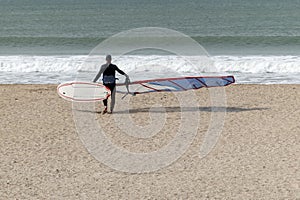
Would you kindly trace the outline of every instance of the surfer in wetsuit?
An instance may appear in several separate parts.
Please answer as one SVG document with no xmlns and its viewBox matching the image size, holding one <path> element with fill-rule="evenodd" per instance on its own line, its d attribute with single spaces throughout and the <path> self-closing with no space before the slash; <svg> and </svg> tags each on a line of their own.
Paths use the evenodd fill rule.
<svg viewBox="0 0 300 200">
<path fill-rule="evenodd" d="M 111 63 L 112 58 L 111 55 L 107 55 L 106 58 L 107 63 L 101 66 L 100 70 L 94 79 L 93 82 L 95 82 L 98 80 L 102 73 L 103 73 L 103 85 L 110 89 L 111 93 L 111 105 L 110 110 L 112 114 L 114 108 L 115 102 L 115 96 L 116 90 L 115 92 L 116 82 L 115 73 L 116 71 L 122 75 L 123 75 L 126 77 L 126 81 L 129 81 L 129 76 L 121 70 L 115 65 Z M 105 107 L 102 114 L 107 113 L 107 99 L 106 99 L 104 100 L 103 101 L 104 107 Z"/>
</svg>

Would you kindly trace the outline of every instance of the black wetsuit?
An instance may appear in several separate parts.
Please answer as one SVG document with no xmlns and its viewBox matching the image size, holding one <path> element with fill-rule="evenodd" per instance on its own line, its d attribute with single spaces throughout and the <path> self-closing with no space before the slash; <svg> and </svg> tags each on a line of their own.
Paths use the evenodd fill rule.
<svg viewBox="0 0 300 200">
<path fill-rule="evenodd" d="M 124 75 L 126 74 L 115 65 L 113 64 L 109 64 L 107 67 L 107 64 L 103 64 L 105 65 L 102 65 L 99 72 L 95 78 L 93 82 L 95 82 L 98 80 L 102 73 L 103 73 L 103 85 L 110 89 L 111 93 L 111 111 L 113 110 L 115 102 L 115 85 L 116 87 L 115 78 L 115 73 L 116 71 L 122 75 Z M 104 106 L 107 106 L 107 100 L 106 98 L 103 102 Z"/>
</svg>

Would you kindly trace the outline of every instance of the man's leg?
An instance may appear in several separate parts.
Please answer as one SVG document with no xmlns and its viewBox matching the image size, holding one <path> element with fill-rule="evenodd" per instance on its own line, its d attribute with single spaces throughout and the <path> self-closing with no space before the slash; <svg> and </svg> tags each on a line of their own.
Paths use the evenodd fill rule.
<svg viewBox="0 0 300 200">
<path fill-rule="evenodd" d="M 107 107 L 108 99 L 104 99 L 103 101 L 104 107 L 103 114 L 106 113 L 107 113 Z M 108 84 L 107 86 L 106 84 L 105 86 L 109 88 Z"/>
<path fill-rule="evenodd" d="M 102 111 L 103 115 L 105 113 L 107 113 L 107 99 L 104 99 L 103 102 L 104 106 L 104 110 Z"/>
<path fill-rule="evenodd" d="M 106 108 L 107 106 L 107 99 L 104 99 L 103 102 L 103 104 Z"/>
<path fill-rule="evenodd" d="M 116 91 L 115 84 L 111 89 L 111 105 L 110 109 L 111 113 L 113 112 L 115 104 L 115 97 Z"/>
</svg>

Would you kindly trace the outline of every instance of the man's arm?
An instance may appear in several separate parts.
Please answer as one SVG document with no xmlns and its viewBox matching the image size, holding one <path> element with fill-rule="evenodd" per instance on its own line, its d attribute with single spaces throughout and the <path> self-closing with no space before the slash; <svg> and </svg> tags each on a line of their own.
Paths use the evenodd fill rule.
<svg viewBox="0 0 300 200">
<path fill-rule="evenodd" d="M 115 68 L 118 73 L 123 75 L 126 76 L 125 73 L 124 71 L 123 73 L 123 71 L 119 69 L 119 66 L 118 68 L 116 64 L 115 66 L 117 68 Z"/>
<path fill-rule="evenodd" d="M 100 77 L 104 70 L 103 67 L 103 65 L 102 65 L 98 73 L 94 79 L 93 82 L 96 82 Z"/>
<path fill-rule="evenodd" d="M 122 75 L 124 75 L 128 80 L 129 77 L 125 72 L 121 70 L 116 66 L 116 71 Z"/>
</svg>

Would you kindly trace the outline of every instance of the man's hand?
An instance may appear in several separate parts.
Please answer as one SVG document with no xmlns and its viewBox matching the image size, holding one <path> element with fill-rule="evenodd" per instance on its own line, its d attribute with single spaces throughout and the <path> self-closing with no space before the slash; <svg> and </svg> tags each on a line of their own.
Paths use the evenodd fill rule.
<svg viewBox="0 0 300 200">
<path fill-rule="evenodd" d="M 126 73 L 125 75 L 126 79 L 125 80 L 125 84 L 129 84 L 130 83 L 130 79 L 128 75 Z"/>
</svg>

